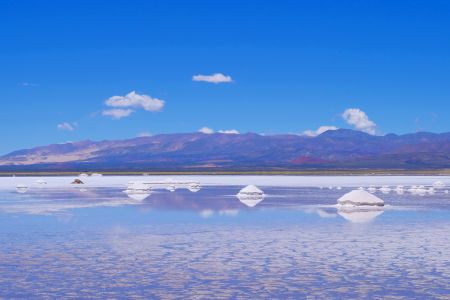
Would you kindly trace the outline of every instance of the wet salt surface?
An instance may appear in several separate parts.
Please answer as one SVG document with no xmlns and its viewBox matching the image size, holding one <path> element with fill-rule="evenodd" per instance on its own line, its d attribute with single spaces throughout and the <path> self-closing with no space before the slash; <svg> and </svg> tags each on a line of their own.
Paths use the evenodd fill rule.
<svg viewBox="0 0 450 300">
<path fill-rule="evenodd" d="M 0 298 L 95 298 L 153 298 L 176 299 L 246 298 L 371 299 L 448 299 L 450 294 L 450 195 L 439 193 L 423 196 L 406 194 L 402 195 L 375 193 L 389 206 L 374 216 L 365 211 L 356 216 L 340 212 L 333 206 L 338 198 L 351 189 L 333 190 L 305 187 L 263 187 L 268 196 L 254 207 L 248 207 L 233 196 L 242 186 L 211 186 L 194 193 L 181 189 L 174 192 L 158 190 L 142 201 L 136 201 L 127 197 L 120 188 L 87 188 L 84 192 L 77 188 L 32 188 L 22 195 L 12 191 L 0 191 Z"/>
</svg>

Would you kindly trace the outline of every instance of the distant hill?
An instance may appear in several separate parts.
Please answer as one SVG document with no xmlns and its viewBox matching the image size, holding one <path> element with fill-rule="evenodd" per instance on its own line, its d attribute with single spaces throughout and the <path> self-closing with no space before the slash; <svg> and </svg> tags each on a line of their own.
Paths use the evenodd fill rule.
<svg viewBox="0 0 450 300">
<path fill-rule="evenodd" d="M 424 132 L 401 135 L 390 134 L 383 136 L 374 136 L 362 132 L 344 129 L 328 131 L 316 137 L 310 137 L 294 135 L 277 135 L 265 136 L 252 133 L 240 134 L 206 134 L 200 133 L 166 134 L 115 141 L 84 141 L 62 144 L 56 144 L 12 152 L 0 158 L 0 170 L 7 171 L 25 170 L 30 171 L 112 170 L 183 171 L 202 171 L 227 170 L 238 171 L 324 169 L 408 169 L 412 170 L 450 168 L 450 133 L 437 134 Z"/>
</svg>

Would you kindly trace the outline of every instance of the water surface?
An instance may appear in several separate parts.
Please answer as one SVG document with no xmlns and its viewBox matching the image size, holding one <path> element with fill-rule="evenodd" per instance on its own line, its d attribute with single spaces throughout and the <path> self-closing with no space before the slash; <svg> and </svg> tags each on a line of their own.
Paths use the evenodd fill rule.
<svg viewBox="0 0 450 300">
<path fill-rule="evenodd" d="M 90 298 L 99 299 L 112 298 L 201 299 L 224 298 L 359 299 L 450 299 L 450 196 L 443 193 L 422 196 L 377 193 L 388 205 L 383 211 L 349 213 L 333 207 L 337 198 L 352 189 L 322 189 L 315 187 L 263 187 L 268 196 L 258 203 L 243 203 L 234 196 L 242 186 L 208 186 L 195 193 L 182 188 L 172 192 L 158 189 L 142 201 L 132 199 L 122 192 L 123 188 L 31 188 L 24 193 L 8 190 L 0 190 L 0 298 Z"/>
</svg>

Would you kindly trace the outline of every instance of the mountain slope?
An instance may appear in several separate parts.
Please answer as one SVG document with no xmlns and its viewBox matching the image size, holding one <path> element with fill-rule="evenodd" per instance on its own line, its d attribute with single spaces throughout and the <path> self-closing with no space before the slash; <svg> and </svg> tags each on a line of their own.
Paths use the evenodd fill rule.
<svg viewBox="0 0 450 300">
<path fill-rule="evenodd" d="M 204 134 L 200 133 L 166 134 L 119 141 L 85 141 L 62 144 L 57 144 L 12 152 L 0 158 L 0 170 L 85 170 L 89 169 L 104 170 L 285 170 L 312 168 L 392 168 L 411 169 L 444 168 L 450 167 L 450 133 L 437 134 L 429 133 L 419 133 L 400 135 L 373 136 L 362 132 L 341 129 L 326 132 L 314 138 L 294 135 L 285 135 L 263 136 L 252 133 L 242 134 Z"/>
</svg>

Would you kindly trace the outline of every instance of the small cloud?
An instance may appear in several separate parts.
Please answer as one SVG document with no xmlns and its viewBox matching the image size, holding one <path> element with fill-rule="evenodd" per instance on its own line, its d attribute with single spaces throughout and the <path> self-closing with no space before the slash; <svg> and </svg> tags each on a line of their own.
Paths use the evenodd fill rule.
<svg viewBox="0 0 450 300">
<path fill-rule="evenodd" d="M 74 131 L 78 126 L 79 125 L 75 122 L 73 123 L 65 122 L 57 125 L 57 129 L 63 131 Z"/>
<path fill-rule="evenodd" d="M 198 132 L 205 134 L 213 134 L 215 131 L 212 129 L 207 127 L 203 127 L 199 129 Z"/>
<path fill-rule="evenodd" d="M 320 126 L 319 128 L 314 131 L 312 130 L 307 130 L 303 132 L 303 135 L 311 137 L 314 137 L 319 135 L 329 130 L 337 130 L 338 128 L 334 126 Z"/>
<path fill-rule="evenodd" d="M 220 83 L 230 83 L 233 81 L 231 77 L 232 76 L 228 76 L 221 73 L 214 73 L 216 74 L 208 75 L 194 75 L 192 78 L 193 81 L 197 81 L 213 83 L 217 84 Z"/>
<path fill-rule="evenodd" d="M 133 91 L 124 96 L 115 96 L 111 97 L 105 101 L 105 104 L 110 107 L 131 108 L 141 108 L 147 111 L 154 112 L 159 111 L 165 106 L 165 101 L 146 95 L 142 95 L 138 94 L 134 91 Z"/>
<path fill-rule="evenodd" d="M 149 137 L 153 135 L 149 132 L 142 132 L 138 134 L 137 137 Z"/>
<path fill-rule="evenodd" d="M 236 129 L 233 129 L 229 130 L 219 130 L 218 133 L 227 134 L 240 134 L 239 131 L 235 130 Z"/>
<path fill-rule="evenodd" d="M 124 118 L 129 116 L 137 109 L 142 109 L 146 111 L 152 112 L 156 112 L 161 111 L 165 104 L 165 101 L 160 99 L 154 98 L 150 96 L 142 94 L 143 95 L 138 94 L 134 91 L 133 91 L 124 96 L 113 96 L 105 101 L 105 105 L 114 108 L 105 110 L 101 113 L 105 116 L 110 116 L 114 119 L 119 119 Z"/>
<path fill-rule="evenodd" d="M 365 112 L 357 108 L 350 108 L 345 110 L 342 114 L 344 121 L 348 124 L 353 126 L 358 130 L 365 132 L 369 134 L 374 135 L 376 134 L 376 124 L 372 121 L 369 118 Z"/>
<path fill-rule="evenodd" d="M 38 84 L 27 82 L 22 82 L 18 83 L 18 86 L 25 87 L 34 87 L 38 86 Z"/>
<path fill-rule="evenodd" d="M 102 113 L 103 116 L 108 116 L 115 120 L 118 120 L 129 116 L 135 111 L 131 109 L 107 109 L 109 110 L 104 110 Z"/>
</svg>

